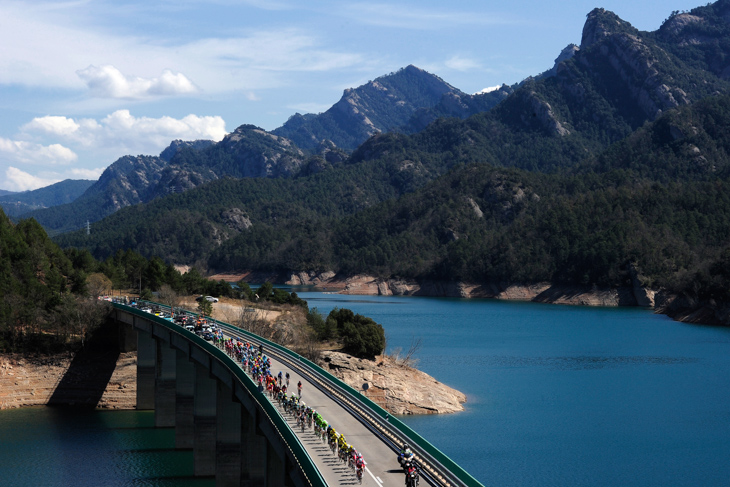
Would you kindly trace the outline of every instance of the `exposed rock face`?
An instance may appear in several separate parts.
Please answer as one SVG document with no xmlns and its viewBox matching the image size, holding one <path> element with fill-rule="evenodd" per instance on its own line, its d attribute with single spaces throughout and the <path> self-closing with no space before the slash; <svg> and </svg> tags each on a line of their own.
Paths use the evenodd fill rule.
<svg viewBox="0 0 730 487">
<path fill-rule="evenodd" d="M 112 212 L 124 207 L 147 201 L 147 195 L 159 182 L 162 172 L 167 163 L 158 157 L 148 156 L 124 156 L 116 161 L 104 171 L 99 179 L 79 201 L 90 195 L 100 194 L 107 195 Z"/>
<path fill-rule="evenodd" d="M 401 415 L 447 413 L 462 411 L 467 398 L 464 394 L 439 382 L 429 375 L 410 367 L 396 364 L 393 360 L 387 357 L 373 361 L 358 359 L 348 355 L 336 352 L 323 352 L 322 367 L 355 389 L 362 391 L 366 396 L 391 413 Z M 368 389 L 363 392 L 363 385 L 367 383 Z"/>
<path fill-rule="evenodd" d="M 533 91 L 520 92 L 520 96 L 524 97 L 528 108 L 527 112 L 522 115 L 524 124 L 531 125 L 531 118 L 537 121 L 542 128 L 549 133 L 560 137 L 569 135 L 570 131 L 564 127 L 556 117 L 549 103 L 540 99 L 538 95 Z"/>
<path fill-rule="evenodd" d="M 335 277 L 335 273 L 330 271 L 321 273 L 309 272 L 302 272 L 291 274 L 289 278 L 285 283 L 289 285 L 315 285 L 326 284 Z"/>
<path fill-rule="evenodd" d="M 655 307 L 655 296 L 656 292 L 643 286 L 644 277 L 640 275 L 640 270 L 633 264 L 629 266 L 629 267 L 633 288 L 633 292 L 638 306 L 653 308 Z"/>
<path fill-rule="evenodd" d="M 344 294 L 363 295 L 451 297 L 466 298 L 489 298 L 559 304 L 589 306 L 641 306 L 652 307 L 655 292 L 638 284 L 632 287 L 603 289 L 587 286 L 554 285 L 550 283 L 518 284 L 514 283 L 476 283 L 407 279 L 384 279 L 369 275 L 341 276 L 330 273 L 304 273 L 292 274 L 285 284 L 294 285 L 314 285 L 326 290 Z"/>
<path fill-rule="evenodd" d="M 563 49 L 554 62 L 554 66 L 549 70 L 539 76 L 544 77 L 554 76 L 558 71 L 561 64 L 562 63 L 571 59 L 580 51 L 580 47 L 576 45 L 571 43 Z"/>
<path fill-rule="evenodd" d="M 252 223 L 249 217 L 239 208 L 232 208 L 222 212 L 221 217 L 226 226 L 231 229 L 240 232 L 246 230 L 252 226 Z"/>
<path fill-rule="evenodd" d="M 681 33 L 688 25 L 699 23 L 703 23 L 704 19 L 701 17 L 687 13 L 682 13 L 672 17 L 661 27 L 662 34 L 677 35 Z M 687 41 L 687 43 L 696 43 L 691 41 Z"/>
<path fill-rule="evenodd" d="M 235 170 L 223 172 L 218 168 L 219 177 L 227 174 L 237 177 L 288 177 L 297 173 L 305 158 L 304 153 L 287 138 L 272 134 L 252 125 L 242 125 L 226 137 L 219 143 L 220 149 L 230 154 L 237 164 Z"/>
<path fill-rule="evenodd" d="M 211 146 L 216 142 L 209 140 L 184 141 L 179 139 L 176 139 L 164 150 L 160 154 L 160 158 L 168 162 L 172 159 L 177 152 L 184 148 L 188 148 L 197 150 L 201 150 Z"/>
<path fill-rule="evenodd" d="M 290 138 L 301 147 L 307 149 L 314 149 L 324 140 L 331 140 L 339 147 L 349 150 L 353 150 L 372 135 L 406 125 L 417 110 L 431 108 L 439 102 L 444 94 L 453 92 L 461 93 L 438 77 L 411 65 L 396 72 L 376 79 L 356 88 L 350 88 L 345 90 L 341 99 L 324 113 L 303 115 L 297 114 L 289 119 L 282 127 L 275 129 L 272 133 Z"/>
<path fill-rule="evenodd" d="M 272 134 L 252 125 L 242 125 L 217 144 L 210 141 L 174 142 L 163 153 L 164 157 L 142 156 L 124 156 L 117 160 L 104 171 L 99 179 L 80 197 L 68 205 L 63 206 L 63 211 L 55 210 L 47 214 L 44 209 L 32 216 L 48 230 L 66 230 L 67 220 L 73 220 L 81 215 L 93 223 L 127 206 L 143 203 L 174 193 L 180 193 L 225 176 L 240 177 L 288 177 L 298 173 L 306 158 L 305 154 L 288 139 Z M 199 151 L 198 157 L 190 158 L 179 151 L 186 146 Z"/>
<path fill-rule="evenodd" d="M 579 62 L 588 67 L 600 64 L 608 66 L 616 73 L 646 117 L 651 120 L 656 118 L 667 109 L 690 103 L 687 93 L 677 86 L 677 81 L 662 71 L 666 68 L 658 58 L 667 59 L 670 55 L 655 44 L 646 42 L 635 28 L 612 13 L 601 9 L 594 9 L 589 15 L 583 30 L 580 53 L 576 56 Z"/>
<path fill-rule="evenodd" d="M 89 385 L 90 381 L 84 379 L 93 374 L 93 369 L 74 373 L 76 377 L 69 377 L 71 358 L 67 356 L 54 356 L 34 359 L 15 355 L 0 355 L 0 409 L 45 405 L 53 398 L 53 403 L 57 405 L 82 406 L 116 409 L 134 409 L 136 405 L 136 370 L 137 358 L 136 351 L 120 354 L 116 368 L 103 393 Z M 58 393 L 59 385 L 65 377 L 67 383 L 76 384 L 70 387 L 64 387 L 62 393 Z M 102 397 L 95 405 L 88 402 L 100 396 Z"/>
</svg>

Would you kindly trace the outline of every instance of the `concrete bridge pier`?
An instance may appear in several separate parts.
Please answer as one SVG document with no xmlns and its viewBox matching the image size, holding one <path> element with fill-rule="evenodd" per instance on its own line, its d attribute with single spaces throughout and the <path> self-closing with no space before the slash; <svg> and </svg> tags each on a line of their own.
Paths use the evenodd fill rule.
<svg viewBox="0 0 730 487">
<path fill-rule="evenodd" d="M 187 353 L 177 350 L 176 355 L 175 426 L 175 447 L 178 449 L 193 449 L 195 428 L 194 419 L 194 398 L 196 374 L 196 370 L 195 366 L 189 359 Z"/>
<path fill-rule="evenodd" d="M 217 382 L 217 432 L 216 455 L 216 487 L 237 487 L 241 485 L 242 471 L 242 417 L 241 404 L 234 398 L 232 388 L 221 382 Z"/>
<path fill-rule="evenodd" d="M 155 396 L 154 395 L 155 403 L 154 407 L 155 411 L 155 425 L 158 427 L 174 427 L 176 419 L 176 376 L 177 362 L 176 351 L 172 348 L 168 342 L 157 341 L 157 348 Z"/>
<path fill-rule="evenodd" d="M 194 475 L 199 476 L 214 476 L 216 464 L 217 420 L 216 416 L 217 410 L 217 390 L 216 381 L 210 377 L 208 369 L 196 363 L 196 375 L 194 401 L 194 442 L 193 446 L 194 458 Z"/>
<path fill-rule="evenodd" d="M 215 477 L 217 486 L 257 486 L 277 487 L 310 485 L 293 455 L 258 398 L 248 382 L 242 382 L 226 363 L 200 345 L 154 317 L 146 317 L 134 312 L 116 310 L 115 317 L 119 324 L 135 330 L 138 355 L 137 376 L 137 410 L 155 409 L 155 426 L 175 428 L 175 447 L 179 449 L 192 449 L 195 476 Z"/>
<path fill-rule="evenodd" d="M 242 458 L 241 456 L 242 472 L 241 485 L 248 487 L 261 486 L 266 485 L 267 469 L 267 443 L 266 438 L 259 433 L 256 426 L 256 411 L 254 410 L 252 415 L 247 409 L 242 408 L 242 414 L 241 418 L 242 426 Z"/>
<path fill-rule="evenodd" d="M 150 410 L 155 408 L 155 391 L 157 356 L 157 346 L 156 341 L 150 334 L 138 329 L 137 338 L 137 348 L 138 352 L 137 371 L 137 410 Z"/>
<path fill-rule="evenodd" d="M 267 442 L 267 459 L 266 466 L 267 472 L 266 477 L 266 483 L 267 487 L 285 487 L 287 477 L 286 464 L 286 458 L 279 457 L 279 453 L 277 450 L 271 443 Z"/>
</svg>

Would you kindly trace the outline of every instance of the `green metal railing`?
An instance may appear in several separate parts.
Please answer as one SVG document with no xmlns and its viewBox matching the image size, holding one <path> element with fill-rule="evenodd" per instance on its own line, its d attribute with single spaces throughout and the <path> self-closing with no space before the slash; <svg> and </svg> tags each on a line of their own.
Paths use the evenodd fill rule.
<svg viewBox="0 0 730 487">
<path fill-rule="evenodd" d="M 469 487 L 485 487 L 476 479 L 455 462 L 412 429 L 397 418 L 386 411 L 380 406 L 316 364 L 285 347 L 228 323 L 208 318 L 209 321 L 213 321 L 221 325 L 234 329 L 243 336 L 272 348 L 296 361 L 304 364 L 325 378 L 348 396 L 351 401 L 362 403 L 375 414 L 392 426 L 408 439 L 410 443 L 419 447 L 444 467 L 463 484 Z M 217 347 L 209 344 L 193 333 L 188 332 L 218 351 Z M 157 306 L 165 307 L 167 306 L 157 303 L 150 303 Z M 169 320 L 159 319 L 170 324 Z M 144 315 L 149 315 L 148 313 L 140 312 Z M 185 312 L 197 315 L 197 313 Z"/>
<path fill-rule="evenodd" d="M 326 487 L 327 485 L 321 474 L 299 439 L 291 429 L 286 421 L 264 393 L 259 391 L 258 387 L 235 361 L 219 348 L 193 333 L 165 319 L 129 306 L 116 303 L 112 303 L 114 307 L 153 322 L 164 327 L 172 332 L 183 336 L 224 364 L 229 371 L 241 382 L 252 397 L 259 404 L 274 428 L 287 445 L 298 464 L 303 475 L 311 486 Z"/>
<path fill-rule="evenodd" d="M 363 403 L 382 419 L 393 426 L 413 444 L 417 445 L 447 469 L 465 485 L 472 487 L 484 487 L 483 485 L 450 458 L 397 418 L 393 416 L 376 403 L 316 364 L 287 348 L 231 324 L 214 320 L 216 323 L 236 329 L 243 335 L 285 354 L 294 360 L 302 363 L 313 369 L 333 383 L 341 390 L 349 395 L 351 400 Z"/>
</svg>

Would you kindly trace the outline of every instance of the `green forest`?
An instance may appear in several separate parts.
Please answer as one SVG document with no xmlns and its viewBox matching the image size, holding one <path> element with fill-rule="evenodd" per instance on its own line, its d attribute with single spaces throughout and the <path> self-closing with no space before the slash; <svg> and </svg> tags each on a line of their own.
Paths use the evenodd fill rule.
<svg viewBox="0 0 730 487">
<path fill-rule="evenodd" d="M 730 194 L 728 190 L 728 151 L 730 140 L 730 96 L 711 96 L 691 106 L 671 111 L 591 158 L 548 172 L 506 167 L 490 162 L 505 159 L 565 161 L 571 153 L 583 151 L 580 144 L 553 137 L 533 137 L 533 143 L 514 142 L 522 152 L 496 155 L 474 149 L 454 159 L 450 153 L 411 151 L 413 140 L 389 133 L 371 141 L 383 156 L 358 159 L 358 152 L 346 166 L 305 177 L 280 179 L 225 178 L 191 191 L 122 210 L 95 225 L 91 237 L 82 232 L 57 237 L 62 246 L 86 247 L 96 258 L 107 259 L 119 253 L 118 248 L 131 248 L 148 257 L 157 256 L 167 263 L 194 263 L 202 270 L 333 271 L 345 274 L 368 273 L 384 278 L 404 277 L 481 282 L 552 282 L 593 286 L 621 286 L 629 283 L 629 266 L 639 267 L 646 285 L 720 299 L 730 232 Z M 418 136 L 419 146 L 460 147 L 454 125 L 463 123 L 485 133 L 484 115 L 463 122 L 444 120 Z M 246 230 L 231 230 L 224 215 L 229 208 L 238 208 L 254 223 Z M 428 182 L 427 172 L 445 174 Z"/>
<path fill-rule="evenodd" d="M 724 19 L 730 3 L 726 0 L 692 10 L 703 22 L 678 23 L 675 11 L 656 32 L 641 32 L 611 13 L 598 8 L 589 14 L 584 41 L 574 57 L 561 63 L 552 75 L 526 79 L 494 108 L 465 118 L 439 118 L 417 134 L 391 132 L 374 135 L 348 155 L 330 163 L 324 156 L 292 150 L 281 157 L 306 157 L 300 169 L 284 163 L 278 175 L 251 177 L 235 143 L 219 144 L 201 151 L 183 150 L 171 159 L 186 167 L 201 167 L 227 174 L 198 188 L 123 209 L 93 225 L 91 236 L 79 231 L 54 237 L 63 248 L 82 248 L 103 262 L 126 248 L 167 264 L 194 265 L 200 272 L 258 270 L 270 272 L 331 271 L 341 275 L 368 274 L 381 278 L 406 278 L 498 284 L 547 282 L 601 288 L 636 284 L 688 297 L 690 302 L 726 303 L 730 228 L 729 174 L 730 138 L 730 84 L 721 74 L 730 67 L 730 27 Z M 267 155 L 273 139 L 262 139 L 260 146 L 244 145 Z M 242 137 L 253 136 L 254 128 L 245 125 L 236 132 Z"/>
</svg>

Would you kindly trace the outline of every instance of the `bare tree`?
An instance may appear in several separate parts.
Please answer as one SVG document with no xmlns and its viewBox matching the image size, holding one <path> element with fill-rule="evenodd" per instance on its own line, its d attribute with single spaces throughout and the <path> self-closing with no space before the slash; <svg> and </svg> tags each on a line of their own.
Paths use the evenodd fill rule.
<svg viewBox="0 0 730 487">
<path fill-rule="evenodd" d="M 173 310 L 180 305 L 181 299 L 180 295 L 175 291 L 173 290 L 171 286 L 167 284 L 163 284 L 160 288 L 158 293 L 158 297 L 160 302 L 168 306 Z"/>
<path fill-rule="evenodd" d="M 398 347 L 391 351 L 388 356 L 397 364 L 409 367 L 415 367 L 418 363 L 419 359 L 415 358 L 415 354 L 421 349 L 423 340 L 422 337 L 416 337 L 412 335 L 411 343 L 408 351 L 403 354 L 402 348 Z"/>
<path fill-rule="evenodd" d="M 87 285 L 90 295 L 95 298 L 99 296 L 108 294 L 112 287 L 112 282 L 107 276 L 102 273 L 91 273 L 87 278 Z"/>
<path fill-rule="evenodd" d="M 270 324 L 265 317 L 265 311 L 257 308 L 242 306 L 241 309 L 238 322 L 240 328 L 255 334 L 263 338 L 269 339 L 273 337 L 273 330 Z"/>
<path fill-rule="evenodd" d="M 421 336 L 417 338 L 413 335 L 412 336 L 411 343 L 409 348 L 402 360 L 404 365 L 411 367 L 415 367 L 419 360 L 413 356 L 422 348 L 422 344 L 423 340 Z"/>
</svg>

